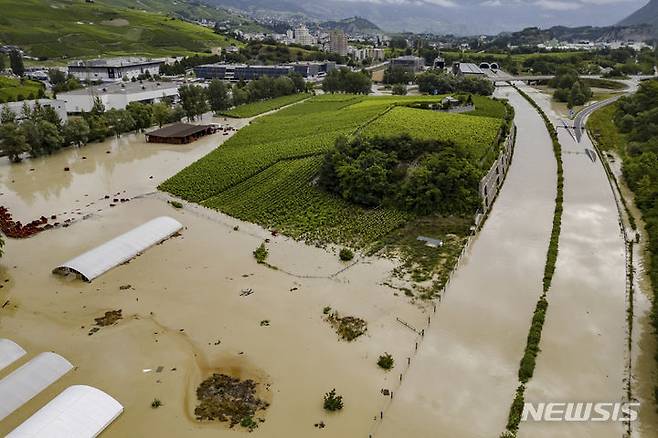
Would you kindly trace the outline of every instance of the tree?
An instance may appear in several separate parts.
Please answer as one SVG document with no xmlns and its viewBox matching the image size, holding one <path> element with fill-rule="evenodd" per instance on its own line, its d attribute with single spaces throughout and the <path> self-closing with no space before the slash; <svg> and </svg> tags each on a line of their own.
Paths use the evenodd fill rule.
<svg viewBox="0 0 658 438">
<path fill-rule="evenodd" d="M 23 58 L 20 52 L 16 50 L 10 51 L 10 64 L 12 71 L 15 75 L 22 76 L 24 75 L 25 70 L 23 62 Z"/>
<path fill-rule="evenodd" d="M 88 123 L 84 119 L 72 118 L 65 123 L 62 130 L 63 130 L 64 140 L 66 144 L 71 144 L 80 147 L 88 143 L 90 130 Z"/>
<path fill-rule="evenodd" d="M 2 109 L 0 112 L 0 123 L 2 124 L 7 123 L 11 123 L 15 122 L 16 118 L 16 114 L 6 105 L 2 105 Z"/>
<path fill-rule="evenodd" d="M 248 92 L 236 84 L 232 89 L 232 102 L 235 107 L 248 102 L 250 97 Z"/>
<path fill-rule="evenodd" d="M 227 87 L 224 82 L 217 79 L 213 79 L 210 83 L 207 90 L 210 109 L 214 112 L 217 113 L 228 108 L 230 104 Z"/>
<path fill-rule="evenodd" d="M 301 74 L 292 72 L 289 76 L 293 82 L 294 87 L 296 92 L 304 92 L 306 89 L 306 82 Z"/>
<path fill-rule="evenodd" d="M 392 87 L 392 94 L 395 95 L 406 95 L 407 93 L 407 89 L 406 85 L 402 84 L 394 84 Z"/>
<path fill-rule="evenodd" d="M 90 112 L 93 115 L 97 116 L 103 114 L 105 111 L 105 106 L 99 97 L 94 97 L 94 102 L 92 108 Z"/>
<path fill-rule="evenodd" d="M 335 388 L 329 392 L 325 394 L 323 406 L 325 410 L 330 411 L 337 411 L 343 409 L 343 403 L 342 396 L 336 394 Z"/>
<path fill-rule="evenodd" d="M 203 115 L 208 109 L 208 105 L 206 101 L 206 92 L 202 87 L 194 85 L 184 85 L 179 88 L 179 95 L 183 109 L 188 120 L 193 120 L 197 117 Z"/>
<path fill-rule="evenodd" d="M 385 70 L 384 75 L 384 80 L 383 80 L 385 84 L 406 84 L 410 82 L 414 81 L 415 77 L 414 73 L 408 69 L 401 67 L 397 66 Z"/>
<path fill-rule="evenodd" d="M 6 64 L 4 55 L 0 55 L 0 72 L 4 71 L 6 67 Z"/>
<path fill-rule="evenodd" d="M 107 123 L 108 128 L 117 137 L 121 134 L 135 129 L 136 123 L 129 111 L 125 110 L 109 109 L 104 115 L 105 120 Z"/>
<path fill-rule="evenodd" d="M 167 123 L 171 120 L 172 116 L 172 111 L 169 105 L 160 101 L 159 103 L 153 104 L 152 109 L 152 114 L 154 122 L 160 127 Z"/>
<path fill-rule="evenodd" d="M 27 152 L 29 148 L 22 130 L 17 124 L 13 122 L 5 123 L 0 125 L 0 145 L 4 153 L 7 154 L 10 160 L 15 163 L 20 162 L 22 153 Z"/>
<path fill-rule="evenodd" d="M 126 109 L 135 122 L 133 129 L 137 129 L 140 130 L 148 128 L 152 125 L 153 117 L 153 105 L 144 104 L 139 102 L 132 102 L 127 105 Z"/>
<path fill-rule="evenodd" d="M 48 74 L 50 82 L 53 86 L 64 84 L 66 82 L 67 78 L 65 73 L 58 69 L 49 69 Z"/>
</svg>

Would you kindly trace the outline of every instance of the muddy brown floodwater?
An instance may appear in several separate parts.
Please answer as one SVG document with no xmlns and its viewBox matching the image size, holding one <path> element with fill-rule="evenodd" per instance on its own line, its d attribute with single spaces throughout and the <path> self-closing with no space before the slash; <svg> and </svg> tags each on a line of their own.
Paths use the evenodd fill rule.
<svg viewBox="0 0 658 438">
<path fill-rule="evenodd" d="M 515 109 L 518 134 L 513 161 L 504 185 L 490 215 L 481 232 L 450 284 L 434 321 L 426 333 L 420 352 L 411 362 L 411 367 L 392 403 L 375 437 L 493 437 L 504 430 L 511 401 L 518 382 L 517 372 L 534 306 L 540 293 L 546 250 L 550 233 L 555 194 L 556 168 L 549 136 L 539 116 L 517 92 L 508 87 L 497 92 L 500 97 L 508 97 Z"/>
<path fill-rule="evenodd" d="M 71 361 L 76 368 L 0 423 L 0 436 L 5 435 L 70 384 L 92 385 L 114 396 L 126 410 L 102 435 L 109 437 L 236 436 L 225 424 L 198 423 L 193 416 L 196 386 L 214 371 L 259 382 L 258 396 L 271 404 L 253 435 L 267 437 L 366 436 L 385 396 L 380 391 L 395 382 L 394 374 L 378 369 L 377 358 L 386 351 L 401 359 L 412 347 L 416 335 L 396 320 L 419 326 L 426 317 L 425 309 L 382 283 L 389 279 L 394 262 L 361 257 L 355 265 L 334 276 L 345 267 L 333 251 L 311 247 L 201 207 L 186 204 L 181 210 L 167 204 L 165 194 L 140 195 L 153 192 L 159 182 L 217 146 L 225 137 L 216 135 L 185 146 L 145 144 L 138 134 L 13 165 L 0 159 L 0 201 L 20 219 L 80 210 L 90 216 L 67 227 L 50 230 L 28 239 L 7 241 L 5 256 L 0 261 L 0 304 L 0 336 L 13 339 L 28 351 L 27 357 L 0 373 L 0 378 L 41 351 L 55 351 Z M 185 225 L 180 237 L 174 237 L 89 283 L 51 275 L 51 268 L 161 214 L 171 216 Z M 367 320 L 368 332 L 351 343 L 340 341 L 332 326 L 323 319 L 323 307 Z M 333 388 L 344 397 L 345 409 L 334 415 L 323 412 L 322 396 Z M 257 264 L 251 252 L 269 237 L 270 263 L 282 268 L 278 271 Z M 89 336 L 95 318 L 121 308 L 121 319 Z M 103 195 L 117 193 L 133 200 L 110 207 Z M 164 405 L 156 409 L 150 407 L 155 397 Z M 245 288 L 253 289 L 252 295 L 240 296 Z M 321 430 L 313 425 L 322 422 L 327 426 Z"/>
<path fill-rule="evenodd" d="M 607 402 L 624 401 L 624 380 L 626 376 L 627 345 L 626 340 L 626 280 L 624 241 L 620 228 L 618 210 L 604 170 L 599 160 L 593 161 L 585 154 L 585 149 L 595 150 L 586 134 L 577 142 L 572 130 L 564 129 L 561 117 L 550 110 L 550 98 L 527 87 L 527 91 L 542 107 L 556 126 L 563 151 L 564 175 L 564 208 L 556 269 L 548 297 L 549 305 L 534 376 L 527 385 L 525 402 Z M 521 422 L 519 437 L 621 437 L 625 429 L 620 422 L 591 422 Z"/>
</svg>

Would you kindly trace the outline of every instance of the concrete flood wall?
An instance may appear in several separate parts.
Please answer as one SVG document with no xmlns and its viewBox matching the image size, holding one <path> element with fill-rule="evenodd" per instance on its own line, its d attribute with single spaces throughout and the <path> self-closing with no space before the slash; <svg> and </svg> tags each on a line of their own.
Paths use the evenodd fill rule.
<svg viewBox="0 0 658 438">
<path fill-rule="evenodd" d="M 480 183 L 480 193 L 483 203 L 482 207 L 485 214 L 491 207 L 496 196 L 502 185 L 508 169 L 511 163 L 514 147 L 516 135 L 516 126 L 512 125 L 511 131 L 506 140 L 505 144 L 498 157 Z"/>
</svg>

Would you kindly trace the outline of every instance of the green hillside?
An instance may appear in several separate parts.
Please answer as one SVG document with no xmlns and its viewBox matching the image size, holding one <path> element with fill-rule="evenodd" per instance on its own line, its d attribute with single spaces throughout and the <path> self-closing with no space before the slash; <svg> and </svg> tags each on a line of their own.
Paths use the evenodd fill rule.
<svg viewBox="0 0 658 438">
<path fill-rule="evenodd" d="M 105 4 L 117 7 L 122 7 L 153 12 L 162 13 L 188 20 L 199 20 L 204 19 L 222 23 L 229 23 L 232 28 L 237 28 L 244 31 L 264 31 L 264 28 L 254 21 L 246 17 L 219 7 L 202 3 L 196 0 L 95 0 L 99 3 Z"/>
<path fill-rule="evenodd" d="M 161 14 L 134 9 L 111 6 L 106 2 L 86 3 L 82 0 L 2 0 L 3 13 L 0 17 L 0 42 L 19 46 L 30 55 L 42 58 L 68 58 L 131 55 L 153 56 L 182 55 L 207 51 L 211 47 L 225 46 L 236 42 L 216 34 L 209 29 Z"/>
</svg>

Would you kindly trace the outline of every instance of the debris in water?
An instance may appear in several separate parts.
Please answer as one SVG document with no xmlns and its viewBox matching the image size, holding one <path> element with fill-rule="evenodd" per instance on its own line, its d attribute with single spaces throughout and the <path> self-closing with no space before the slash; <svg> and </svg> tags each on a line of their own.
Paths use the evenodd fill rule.
<svg viewBox="0 0 658 438">
<path fill-rule="evenodd" d="M 269 403 L 257 397 L 256 391 L 257 383 L 250 379 L 243 380 L 223 374 L 215 373 L 199 385 L 196 392 L 199 403 L 194 412 L 197 420 L 217 420 L 221 422 L 229 422 L 232 428 L 238 423 L 252 431 L 258 424 L 252 420 L 257 411 L 263 411 L 268 408 Z M 257 420 L 263 422 L 262 418 Z"/>
<path fill-rule="evenodd" d="M 330 323 L 340 337 L 342 339 L 351 342 L 367 332 L 367 322 L 361 318 L 350 316 L 342 317 L 335 311 L 326 315 L 326 320 Z"/>
</svg>

